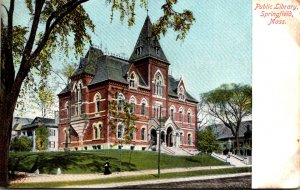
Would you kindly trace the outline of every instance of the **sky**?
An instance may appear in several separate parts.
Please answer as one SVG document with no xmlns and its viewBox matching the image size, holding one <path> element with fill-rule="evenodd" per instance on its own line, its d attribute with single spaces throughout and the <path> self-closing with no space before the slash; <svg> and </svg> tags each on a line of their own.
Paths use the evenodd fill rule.
<svg viewBox="0 0 300 190">
<path fill-rule="evenodd" d="M 160 44 L 166 56 L 170 63 L 169 69 L 171 74 L 178 79 L 182 76 L 187 90 L 192 96 L 199 101 L 199 94 L 212 90 L 225 83 L 234 83 L 251 84 L 252 74 L 252 1 L 248 0 L 239 1 L 235 0 L 179 0 L 175 8 L 176 10 L 181 11 L 185 9 L 190 9 L 193 13 L 196 21 L 192 26 L 184 41 L 176 40 L 177 33 L 170 29 L 160 40 Z M 102 50 L 129 58 L 132 52 L 144 22 L 147 15 L 147 11 L 139 7 L 137 2 L 136 11 L 136 22 L 134 26 L 128 27 L 126 20 L 122 23 L 116 13 L 111 24 L 110 20 L 111 8 L 104 0 L 91 0 L 83 4 L 85 8 L 96 27 L 95 32 L 91 34 L 93 44 L 97 47 L 102 47 Z M 148 7 L 150 18 L 153 24 L 163 13 L 160 7 L 165 0 L 151 0 Z M 22 3 L 18 3 L 15 12 L 15 24 L 30 25 L 31 23 Z M 63 61 L 80 63 L 78 59 L 73 56 L 66 57 L 61 52 L 57 52 L 52 61 L 53 69 L 60 69 Z M 85 48 L 84 54 L 88 51 L 89 45 L 87 44 Z M 64 86 L 63 84 L 58 89 L 58 93 Z"/>
</svg>

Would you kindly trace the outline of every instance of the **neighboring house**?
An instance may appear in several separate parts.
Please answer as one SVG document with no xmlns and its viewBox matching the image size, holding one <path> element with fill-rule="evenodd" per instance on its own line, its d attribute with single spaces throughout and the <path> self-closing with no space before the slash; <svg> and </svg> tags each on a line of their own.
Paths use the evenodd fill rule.
<svg viewBox="0 0 300 190">
<path fill-rule="evenodd" d="M 200 131 L 203 130 L 208 127 L 212 128 L 215 132 L 218 141 L 222 144 L 223 152 L 226 154 L 228 151 L 232 152 L 236 154 L 237 153 L 235 149 L 236 148 L 236 144 L 234 136 L 232 134 L 231 130 L 223 124 L 215 124 L 213 125 L 209 125 L 201 128 Z M 241 155 L 250 156 L 252 155 L 252 120 L 247 120 L 249 121 L 243 121 L 241 124 L 239 132 L 240 153 Z M 230 151 L 229 149 L 230 146 Z"/>
<path fill-rule="evenodd" d="M 33 147 L 32 150 L 35 151 L 36 151 L 36 129 L 43 124 L 49 129 L 48 146 L 47 151 L 57 151 L 58 149 L 58 127 L 56 123 L 55 124 L 55 119 L 47 118 L 37 117 L 30 123 L 22 126 L 21 131 L 21 136 L 26 136 L 31 139 L 33 143 Z"/>
<path fill-rule="evenodd" d="M 21 134 L 21 130 L 22 126 L 30 123 L 34 120 L 30 118 L 16 117 L 15 117 L 13 118 L 12 131 L 11 138 L 19 137 Z"/>
<path fill-rule="evenodd" d="M 125 149 L 148 150 L 156 146 L 160 137 L 162 145 L 171 149 L 175 147 L 190 150 L 196 150 L 196 131 L 197 101 L 188 92 L 182 79 L 177 80 L 169 74 L 169 63 L 159 42 L 152 34 L 152 25 L 149 17 L 147 17 L 141 31 L 129 61 L 113 56 L 105 55 L 101 50 L 91 47 L 84 58 L 81 59 L 79 66 L 72 76 L 70 84 L 59 94 L 59 149 L 64 149 L 67 143 L 71 150 L 110 148 L 115 143 L 123 139 L 124 127 L 122 121 L 117 124 L 116 134 L 112 133 L 109 125 L 108 102 L 112 100 L 118 101 L 119 111 L 122 112 L 122 103 L 125 101 L 129 102 L 133 107 L 131 111 L 139 118 L 136 123 L 137 132 L 132 134 L 133 140 L 130 145 L 124 145 Z M 160 111 L 161 106 L 163 122 L 162 120 L 161 137 L 158 134 Z M 69 120 L 70 115 L 70 126 L 68 126 Z"/>
</svg>

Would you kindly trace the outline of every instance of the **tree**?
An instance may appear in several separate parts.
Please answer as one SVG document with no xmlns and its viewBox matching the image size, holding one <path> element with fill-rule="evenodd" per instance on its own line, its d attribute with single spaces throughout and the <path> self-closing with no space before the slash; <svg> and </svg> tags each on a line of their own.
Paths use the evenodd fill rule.
<svg viewBox="0 0 300 190">
<path fill-rule="evenodd" d="M 82 4 L 90 0 L 37 0 L 25 0 L 23 5 L 29 10 L 31 27 L 17 25 L 13 25 L 14 21 L 14 16 L 15 0 L 7 0 L 1 5 L 5 13 L 1 20 L 1 57 L 0 72 L 1 76 L 0 85 L 0 117 L 2 121 L 0 129 L 0 151 L 2 155 L 0 158 L 0 186 L 5 188 L 8 184 L 8 151 L 10 140 L 12 125 L 12 120 L 17 101 L 20 94 L 21 88 L 32 88 L 32 82 L 36 75 L 40 77 L 41 83 L 45 82 L 51 68 L 51 64 L 49 61 L 55 51 L 62 51 L 68 57 L 70 47 L 75 50 L 75 55 L 79 56 L 83 51 L 85 43 L 92 43 L 88 30 L 94 31 L 95 26 L 82 5 Z M 188 31 L 195 20 L 191 11 L 187 10 L 179 13 L 173 9 L 178 0 L 166 0 L 162 6 L 163 14 L 155 25 L 154 33 L 159 37 L 159 34 L 165 34 L 166 30 L 170 28 L 179 33 L 176 39 L 184 39 Z M 135 0 L 105 0 L 111 7 L 111 21 L 116 10 L 120 13 L 120 19 L 122 22 L 126 16 L 128 19 L 128 25 L 131 26 L 135 23 Z M 140 0 L 141 7 L 147 8 L 146 0 Z M 74 38 L 72 45 L 69 40 L 70 36 Z"/>
<path fill-rule="evenodd" d="M 236 146 L 237 153 L 239 154 L 240 147 L 239 142 L 239 132 L 242 120 L 247 116 L 251 115 L 252 111 L 252 88 L 250 85 L 232 84 L 224 84 L 219 87 L 209 92 L 202 95 L 204 101 L 208 108 L 207 111 L 210 115 L 222 122 L 225 126 L 229 128 L 232 134 L 235 138 Z"/>
<path fill-rule="evenodd" d="M 17 137 L 12 140 L 10 146 L 10 150 L 13 151 L 30 151 L 32 148 L 32 142 L 28 137 L 24 136 L 20 137 Z"/>
<path fill-rule="evenodd" d="M 214 132 L 211 128 L 208 127 L 198 132 L 198 149 L 202 152 L 207 153 L 211 153 L 215 151 L 219 151 L 220 149 L 220 145 L 218 141 L 216 140 L 216 136 Z"/>
<path fill-rule="evenodd" d="M 39 125 L 36 129 L 36 149 L 40 151 L 46 150 L 48 145 L 49 130 L 48 129 L 45 125 L 46 124 L 43 124 Z"/>
</svg>

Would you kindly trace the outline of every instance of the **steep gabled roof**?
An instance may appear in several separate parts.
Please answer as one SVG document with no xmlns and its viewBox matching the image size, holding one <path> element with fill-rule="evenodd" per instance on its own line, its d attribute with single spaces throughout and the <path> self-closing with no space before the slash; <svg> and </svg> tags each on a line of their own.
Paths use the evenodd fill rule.
<svg viewBox="0 0 300 190">
<path fill-rule="evenodd" d="M 98 57 L 102 56 L 103 54 L 104 53 L 100 50 L 96 48 L 92 47 L 90 47 L 84 58 L 81 58 L 80 61 L 78 68 L 75 70 L 72 76 L 73 77 L 80 74 L 89 74 L 94 75 L 95 73 L 96 66 L 95 62 L 97 61 Z"/>
<path fill-rule="evenodd" d="M 180 81 L 181 80 L 176 80 L 173 76 L 169 75 L 169 80 L 168 95 L 173 97 L 178 98 L 177 89 L 178 85 Z M 186 100 L 197 103 L 199 102 L 194 98 L 186 91 L 185 90 L 186 96 Z"/>
<path fill-rule="evenodd" d="M 128 81 L 126 79 L 127 72 L 130 66 L 130 63 L 125 60 L 115 57 L 106 55 L 102 55 L 104 56 L 99 57 L 96 62 L 96 68 L 95 75 L 93 79 L 90 84 L 90 85 L 109 80 L 115 81 L 123 83 L 128 84 Z"/>
<path fill-rule="evenodd" d="M 57 125 L 55 123 L 55 119 L 49 118 L 37 117 L 29 124 L 27 124 L 22 126 L 22 130 L 25 129 L 36 127 L 40 126 L 38 125 L 41 124 L 45 124 L 46 127 L 53 127 L 57 128 Z"/>
<path fill-rule="evenodd" d="M 213 129 L 215 131 L 217 140 L 225 140 L 229 138 L 234 138 L 234 137 L 230 129 L 223 124 L 222 123 L 220 124 L 209 125 L 201 128 L 200 131 L 201 131 L 208 127 Z M 239 137 L 244 137 L 244 136 L 246 132 L 251 133 L 252 131 L 252 120 L 248 121 L 242 121 L 241 124 L 239 131 Z M 247 131 L 248 127 L 246 126 L 249 126 L 249 131 Z"/>
<path fill-rule="evenodd" d="M 138 60 L 150 57 L 157 59 L 166 63 L 169 64 L 169 62 L 166 57 L 160 45 L 159 41 L 152 33 L 153 26 L 150 20 L 150 16 L 147 16 L 135 46 L 132 54 L 129 60 L 132 62 L 138 61 Z M 158 48 L 158 52 L 157 53 L 156 48 Z M 138 54 L 137 51 L 141 51 Z"/>
</svg>

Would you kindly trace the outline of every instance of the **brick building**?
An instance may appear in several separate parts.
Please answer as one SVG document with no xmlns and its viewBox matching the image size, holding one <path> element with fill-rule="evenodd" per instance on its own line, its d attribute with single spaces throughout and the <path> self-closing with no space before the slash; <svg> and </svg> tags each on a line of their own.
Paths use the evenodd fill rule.
<svg viewBox="0 0 300 190">
<path fill-rule="evenodd" d="M 70 84 L 59 94 L 59 148 L 64 149 L 66 142 L 71 150 L 110 148 L 118 139 L 122 139 L 123 126 L 121 121 L 117 126 L 117 132 L 113 135 L 108 124 L 109 117 L 108 114 L 108 102 L 114 99 L 121 105 L 124 100 L 134 105 L 131 111 L 139 118 L 135 123 L 137 130 L 132 136 L 134 140 L 129 144 L 123 146 L 127 149 L 146 150 L 155 148 L 159 139 L 157 131 L 159 124 L 158 119 L 161 107 L 163 120 L 161 131 L 161 137 L 162 147 L 168 148 L 172 153 L 172 149 L 192 150 L 196 150 L 196 106 L 197 102 L 187 91 L 182 79 L 177 80 L 169 74 L 169 63 L 157 39 L 152 36 L 152 25 L 149 17 L 147 17 L 144 24 L 129 61 L 113 56 L 105 55 L 101 50 L 91 47 L 83 59 L 81 58 L 80 63 L 76 71 L 72 75 Z M 70 119 L 70 127 L 67 126 Z M 115 97 L 111 94 L 117 94 Z"/>
</svg>

